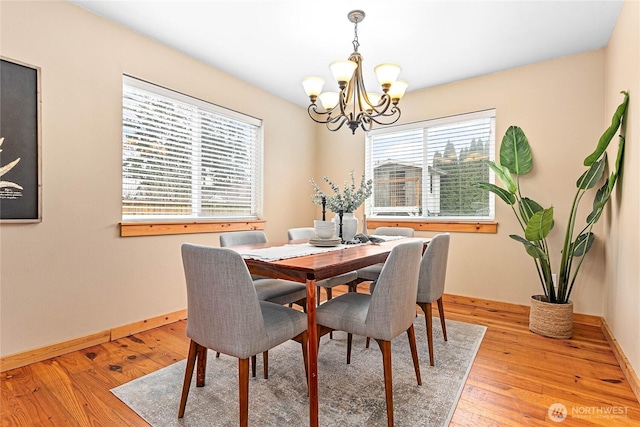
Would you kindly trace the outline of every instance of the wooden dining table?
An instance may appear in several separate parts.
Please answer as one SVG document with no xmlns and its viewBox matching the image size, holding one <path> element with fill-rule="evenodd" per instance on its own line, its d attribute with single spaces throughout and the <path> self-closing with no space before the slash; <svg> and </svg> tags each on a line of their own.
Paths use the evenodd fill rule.
<svg viewBox="0 0 640 427">
<path fill-rule="evenodd" d="M 316 281 L 325 279 L 385 261 L 394 247 L 401 244 L 417 238 L 404 238 L 395 240 L 386 241 L 379 244 L 346 245 L 345 249 L 273 261 L 267 261 L 245 258 L 249 271 L 253 274 L 294 281 L 306 284 L 307 291 L 306 300 L 306 311 L 308 323 L 308 350 L 309 426 L 314 427 L 318 426 L 318 361 L 316 307 L 317 298 L 316 291 Z M 305 241 L 290 241 L 288 242 L 272 242 L 230 247 L 240 253 L 253 249 L 280 246 L 287 244 L 305 243 Z M 430 239 L 419 239 L 425 248 Z"/>
</svg>

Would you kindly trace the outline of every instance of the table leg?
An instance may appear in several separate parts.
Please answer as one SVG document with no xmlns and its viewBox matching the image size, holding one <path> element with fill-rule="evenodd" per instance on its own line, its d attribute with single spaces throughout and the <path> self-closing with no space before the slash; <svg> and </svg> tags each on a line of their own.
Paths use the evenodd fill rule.
<svg viewBox="0 0 640 427">
<path fill-rule="evenodd" d="M 317 325 L 316 316 L 316 298 L 320 298 L 316 294 L 316 280 L 308 277 L 306 282 L 307 290 L 307 296 L 306 301 L 307 307 L 308 329 L 308 367 L 309 377 L 308 381 L 309 393 L 309 403 L 310 427 L 318 427 L 318 377 L 317 379 L 318 367 L 317 359 L 318 347 Z"/>
</svg>

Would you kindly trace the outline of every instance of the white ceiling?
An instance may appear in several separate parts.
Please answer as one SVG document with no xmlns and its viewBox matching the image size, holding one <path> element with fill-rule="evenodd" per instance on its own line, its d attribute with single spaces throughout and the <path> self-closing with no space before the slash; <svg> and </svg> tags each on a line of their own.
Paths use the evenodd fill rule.
<svg viewBox="0 0 640 427">
<path fill-rule="evenodd" d="M 401 78 L 410 82 L 408 92 L 541 61 L 606 47 L 623 0 L 590 1 L 571 0 L 555 1 L 503 1 L 477 0 L 473 1 L 363 0 L 241 0 L 173 1 L 69 0 L 75 4 L 151 38 L 299 105 L 307 107 L 308 100 L 300 84 L 304 77 L 318 75 L 326 79 L 325 90 L 337 90 L 327 65 L 334 60 L 345 59 L 352 53 L 353 25 L 346 16 L 353 9 L 363 9 L 367 17 L 358 25 L 359 51 L 364 59 L 364 74 L 369 90 L 379 89 L 372 69 L 379 63 L 393 62 L 402 66 Z"/>
</svg>

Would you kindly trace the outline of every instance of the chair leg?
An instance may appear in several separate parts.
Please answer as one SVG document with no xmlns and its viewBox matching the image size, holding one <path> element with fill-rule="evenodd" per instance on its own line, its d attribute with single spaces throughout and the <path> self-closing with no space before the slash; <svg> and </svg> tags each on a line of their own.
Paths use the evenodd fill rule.
<svg viewBox="0 0 640 427">
<path fill-rule="evenodd" d="M 318 308 L 321 304 L 320 298 L 321 292 L 321 288 L 322 287 L 318 286 L 316 288 L 316 294 L 317 306 Z"/>
<path fill-rule="evenodd" d="M 370 337 L 366 337 L 366 344 L 365 348 L 369 348 L 370 344 Z"/>
<path fill-rule="evenodd" d="M 185 410 L 187 400 L 192 378 L 196 360 L 197 350 L 199 346 L 195 341 L 191 340 L 188 354 L 187 359 L 187 363 L 185 373 L 181 398 L 178 415 L 178 418 L 183 418 Z"/>
<path fill-rule="evenodd" d="M 263 354 L 263 375 L 264 379 L 268 379 L 268 351 L 264 351 Z"/>
<path fill-rule="evenodd" d="M 196 387 L 203 387 L 205 384 L 206 371 L 207 357 L 207 348 L 198 344 L 197 352 L 197 356 L 196 381 Z"/>
<path fill-rule="evenodd" d="M 305 371 L 305 376 L 307 383 L 307 387 L 309 383 L 308 357 L 308 334 L 306 330 L 300 334 L 301 339 L 303 358 L 304 365 Z"/>
<path fill-rule="evenodd" d="M 392 375 L 391 352 L 391 342 L 383 340 L 375 340 L 377 341 L 382 352 L 383 358 L 384 379 L 385 387 L 385 395 L 386 399 L 388 427 L 393 427 L 394 425 L 393 393 L 392 386 Z"/>
<path fill-rule="evenodd" d="M 407 334 L 409 341 L 414 367 L 415 372 L 418 385 L 422 385 L 419 363 L 417 348 L 415 334 L 413 323 L 407 331 Z"/>
<path fill-rule="evenodd" d="M 438 308 L 443 334 L 444 340 L 447 341 L 447 337 L 445 319 L 444 315 L 443 302 L 443 301 L 441 296 L 437 301 Z"/>
<path fill-rule="evenodd" d="M 332 289 L 330 288 L 325 288 L 326 294 L 327 294 L 327 298 L 326 300 L 328 301 L 332 299 Z M 329 334 L 329 338 L 332 339 L 333 339 L 333 332 L 330 332 Z"/>
<path fill-rule="evenodd" d="M 256 363 L 257 359 L 256 355 L 252 355 L 250 360 L 251 368 L 251 375 L 254 379 L 256 376 Z"/>
<path fill-rule="evenodd" d="M 219 358 L 220 356 L 220 352 L 216 352 L 216 358 Z"/>
<path fill-rule="evenodd" d="M 432 307 L 431 303 L 417 303 L 421 308 L 425 314 L 426 326 L 426 330 L 428 343 L 429 357 L 430 365 L 434 366 L 433 334 L 432 333 Z"/>
<path fill-rule="evenodd" d="M 352 336 L 354 336 L 350 333 L 348 333 L 347 346 L 347 364 L 350 364 L 351 355 L 352 343 Z"/>
<path fill-rule="evenodd" d="M 239 380 L 239 391 L 240 427 L 248 427 L 248 409 L 249 399 L 248 395 L 249 391 L 249 358 L 245 359 L 239 359 L 239 372 L 238 376 Z"/>
</svg>

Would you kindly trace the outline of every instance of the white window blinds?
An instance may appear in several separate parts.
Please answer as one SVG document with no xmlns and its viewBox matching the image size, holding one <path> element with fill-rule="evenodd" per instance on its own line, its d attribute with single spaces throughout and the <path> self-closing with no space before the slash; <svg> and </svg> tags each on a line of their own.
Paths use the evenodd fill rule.
<svg viewBox="0 0 640 427">
<path fill-rule="evenodd" d="M 493 160 L 495 148 L 495 110 L 479 112 L 370 131 L 367 136 L 366 157 L 366 175 L 374 180 L 373 195 L 367 202 L 367 213 L 373 217 L 426 217 L 443 220 L 493 220 L 493 196 L 475 187 L 475 183 L 492 179 L 486 160 Z"/>
<path fill-rule="evenodd" d="M 126 76 L 123 82 L 123 167 L 122 220 L 236 218 L 255 218 L 261 215 L 262 145 L 262 126 L 260 120 Z"/>
</svg>

